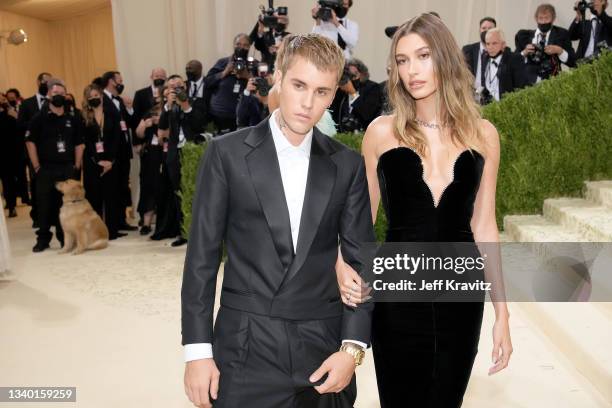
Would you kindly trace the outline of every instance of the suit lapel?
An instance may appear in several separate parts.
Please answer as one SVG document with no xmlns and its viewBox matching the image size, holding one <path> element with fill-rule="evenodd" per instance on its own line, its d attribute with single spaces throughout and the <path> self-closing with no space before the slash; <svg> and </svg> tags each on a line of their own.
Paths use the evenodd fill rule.
<svg viewBox="0 0 612 408">
<path fill-rule="evenodd" d="M 286 271 L 293 258 L 293 245 L 288 207 L 284 193 L 278 158 L 271 132 L 268 119 L 263 121 L 252 130 L 245 140 L 245 143 L 254 148 L 245 156 L 252 183 L 269 227 L 271 236 L 280 259 Z"/>
<path fill-rule="evenodd" d="M 296 255 L 285 277 L 285 282 L 293 278 L 301 268 L 309 252 L 334 188 L 336 177 L 336 166 L 329 156 L 334 151 L 326 137 L 314 127 L 310 159 L 305 195 L 301 217 L 299 234 Z"/>
</svg>

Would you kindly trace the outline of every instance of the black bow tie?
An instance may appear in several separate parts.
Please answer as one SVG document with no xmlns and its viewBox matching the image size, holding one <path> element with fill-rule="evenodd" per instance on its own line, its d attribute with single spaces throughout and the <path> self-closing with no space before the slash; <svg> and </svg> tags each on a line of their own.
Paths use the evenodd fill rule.
<svg viewBox="0 0 612 408">
<path fill-rule="evenodd" d="M 112 99 L 120 101 L 121 99 L 119 96 L 113 95 L 112 94 Z"/>
</svg>

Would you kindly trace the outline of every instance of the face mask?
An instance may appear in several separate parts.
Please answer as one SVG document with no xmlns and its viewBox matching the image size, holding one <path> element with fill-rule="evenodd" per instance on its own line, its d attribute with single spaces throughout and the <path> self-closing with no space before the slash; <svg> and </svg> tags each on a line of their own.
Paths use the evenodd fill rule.
<svg viewBox="0 0 612 408">
<path fill-rule="evenodd" d="M 360 84 L 361 84 L 359 79 L 352 79 L 351 81 L 355 90 L 359 90 Z"/>
<path fill-rule="evenodd" d="M 17 105 L 17 101 L 15 100 L 9 100 L 8 102 L 12 107 L 16 107 Z"/>
<path fill-rule="evenodd" d="M 198 78 L 196 77 L 195 73 L 188 71 L 186 71 L 186 76 L 189 81 L 193 82 L 197 81 Z"/>
<path fill-rule="evenodd" d="M 95 108 L 101 105 L 101 99 L 99 98 L 93 98 L 88 100 L 88 103 L 90 107 Z"/>
<path fill-rule="evenodd" d="M 234 50 L 234 56 L 237 58 L 243 58 L 245 61 L 248 56 L 248 50 L 238 47 L 237 46 Z"/>
<path fill-rule="evenodd" d="M 343 19 L 347 14 L 348 10 L 348 8 L 347 8 L 342 7 L 335 10 L 337 18 Z"/>
<path fill-rule="evenodd" d="M 63 95 L 57 94 L 59 95 L 53 95 L 51 99 L 51 104 L 56 107 L 59 108 L 65 106 L 66 100 L 64 95 Z"/>
<path fill-rule="evenodd" d="M 480 39 L 483 44 L 487 43 L 486 42 L 486 37 L 487 31 L 484 31 L 480 33 Z"/>
<path fill-rule="evenodd" d="M 123 92 L 124 88 L 124 85 L 122 84 L 117 84 L 116 86 L 116 90 L 119 95 Z"/>
<path fill-rule="evenodd" d="M 153 83 L 155 87 L 160 87 L 164 85 L 165 84 L 165 80 L 162 78 L 158 78 L 153 80 Z"/>
<path fill-rule="evenodd" d="M 278 23 L 275 28 L 276 32 L 284 32 L 287 26 L 285 25 L 287 24 Z"/>
<path fill-rule="evenodd" d="M 44 82 L 39 85 L 38 92 L 41 95 L 46 96 L 48 92 L 48 86 L 46 82 Z"/>
<path fill-rule="evenodd" d="M 551 28 L 552 27 L 552 23 L 547 23 L 545 24 L 538 24 L 538 26 L 539 30 L 543 33 L 547 33 Z"/>
</svg>

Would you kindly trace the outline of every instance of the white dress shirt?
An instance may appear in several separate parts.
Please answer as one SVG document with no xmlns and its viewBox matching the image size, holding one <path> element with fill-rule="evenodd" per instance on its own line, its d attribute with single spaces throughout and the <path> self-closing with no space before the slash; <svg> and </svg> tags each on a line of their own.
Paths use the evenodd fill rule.
<svg viewBox="0 0 612 408">
<path fill-rule="evenodd" d="M 279 163 L 283 188 L 289 212 L 290 225 L 294 250 L 297 250 L 297 246 L 301 216 L 305 194 L 313 134 L 312 130 L 307 134 L 301 144 L 297 146 L 292 145 L 285 136 L 278 124 L 277 117 L 280 110 L 276 109 L 270 117 L 269 123 Z M 185 344 L 184 349 L 186 362 L 194 360 L 213 357 L 211 343 L 196 343 L 194 344 Z M 343 340 L 343 343 L 347 341 L 357 344 L 365 349 L 367 345 L 361 342 L 350 340 Z"/>
<path fill-rule="evenodd" d="M 42 106 L 46 99 L 46 96 L 41 95 L 37 93 L 36 96 L 39 109 L 39 111 L 42 107 Z"/>
<path fill-rule="evenodd" d="M 498 75 L 499 65 L 502 58 L 501 52 L 497 57 L 493 59 L 489 59 L 487 66 L 487 70 L 485 74 L 486 87 L 496 102 L 500 100 L 499 80 Z"/>
<path fill-rule="evenodd" d="M 483 42 L 480 42 L 479 47 L 479 49 L 477 61 L 477 67 L 475 77 L 475 88 L 476 90 L 480 89 L 483 85 L 482 83 L 481 85 L 482 56 L 484 52 L 486 52 L 485 48 L 482 43 Z"/>
<path fill-rule="evenodd" d="M 189 97 L 193 97 L 194 90 L 195 88 L 195 97 L 199 98 L 203 98 L 204 84 L 203 85 L 204 80 L 204 76 L 201 76 L 198 80 L 194 82 L 190 82 L 190 88 L 188 92 Z"/>
<path fill-rule="evenodd" d="M 594 54 L 595 48 L 596 33 L 598 21 L 598 18 L 595 16 L 591 16 L 590 25 L 591 23 L 591 33 L 588 45 L 584 56 L 585 58 L 590 56 Z"/>
<path fill-rule="evenodd" d="M 120 104 L 119 100 L 114 97 L 115 96 L 106 89 L 103 91 L 111 100 L 115 106 L 118 111 L 120 111 Z"/>
<path fill-rule="evenodd" d="M 329 38 L 336 43 L 338 43 L 338 35 L 340 34 L 346 45 L 344 51 L 344 55 L 347 60 L 351 58 L 353 54 L 353 51 L 357 44 L 359 35 L 359 27 L 357 23 L 345 17 L 338 20 L 342 23 L 337 27 L 331 22 L 320 21 L 320 25 L 314 25 L 312 32 L 325 36 Z"/>
</svg>

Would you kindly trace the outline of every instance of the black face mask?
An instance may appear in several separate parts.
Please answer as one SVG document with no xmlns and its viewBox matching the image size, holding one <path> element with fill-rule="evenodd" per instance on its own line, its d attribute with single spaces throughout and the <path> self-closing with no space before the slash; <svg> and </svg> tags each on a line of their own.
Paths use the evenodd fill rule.
<svg viewBox="0 0 612 408">
<path fill-rule="evenodd" d="M 545 24 L 538 24 L 538 29 L 543 33 L 547 33 L 552 27 L 552 23 L 547 23 Z"/>
<path fill-rule="evenodd" d="M 241 58 L 245 60 L 247 59 L 248 55 L 248 50 L 238 47 L 237 46 L 234 50 L 234 54 L 235 58 Z"/>
<path fill-rule="evenodd" d="M 286 24 L 278 23 L 275 28 L 275 30 L 277 33 L 281 33 L 285 31 L 286 27 L 287 27 Z"/>
<path fill-rule="evenodd" d="M 17 101 L 15 100 L 9 100 L 8 102 L 12 107 L 16 107 L 17 105 Z"/>
<path fill-rule="evenodd" d="M 153 80 L 153 85 L 156 87 L 160 87 L 164 85 L 165 84 L 165 80 L 162 78 L 158 78 Z"/>
<path fill-rule="evenodd" d="M 484 31 L 480 33 L 480 37 L 481 43 L 486 44 L 486 37 L 487 31 Z"/>
<path fill-rule="evenodd" d="M 193 82 L 197 81 L 199 79 L 194 72 L 186 71 L 186 76 L 188 80 L 188 81 Z"/>
<path fill-rule="evenodd" d="M 122 84 L 117 84 L 116 86 L 116 90 L 119 95 L 123 92 L 124 88 L 124 85 Z"/>
<path fill-rule="evenodd" d="M 351 81 L 355 90 L 359 90 L 361 83 L 359 79 L 352 79 Z"/>
<path fill-rule="evenodd" d="M 46 82 L 44 82 L 40 84 L 38 88 L 38 93 L 41 95 L 46 96 L 48 92 L 48 86 Z"/>
<path fill-rule="evenodd" d="M 336 14 L 337 18 L 343 19 L 341 18 L 343 18 L 347 15 L 348 9 L 349 8 L 341 7 L 336 9 L 335 10 Z"/>
<path fill-rule="evenodd" d="M 57 94 L 59 95 L 53 95 L 51 99 L 51 104 L 57 108 L 64 107 L 66 103 L 66 99 L 64 95 L 63 95 Z"/>
<path fill-rule="evenodd" d="M 88 100 L 88 103 L 90 107 L 95 108 L 101 105 L 101 99 L 99 98 L 93 98 Z"/>
</svg>

